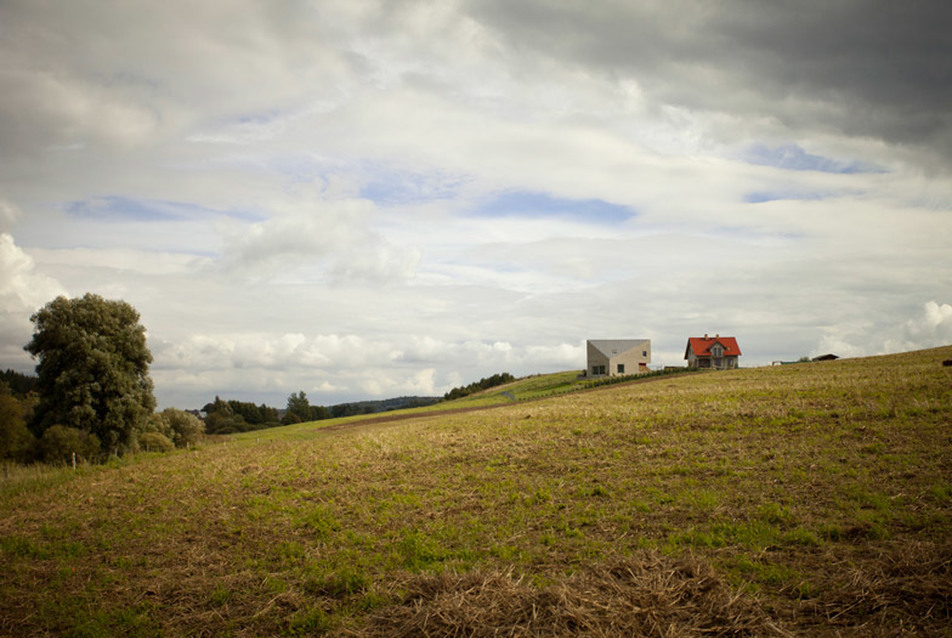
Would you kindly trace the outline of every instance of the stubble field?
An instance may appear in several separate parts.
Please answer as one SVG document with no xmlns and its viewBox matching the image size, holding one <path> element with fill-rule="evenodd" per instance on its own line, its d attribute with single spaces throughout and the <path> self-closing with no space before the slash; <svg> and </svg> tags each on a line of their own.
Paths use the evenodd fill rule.
<svg viewBox="0 0 952 638">
<path fill-rule="evenodd" d="M 952 368 L 941 367 L 952 346 L 901 355 L 674 377 L 467 413 L 436 415 L 332 430 L 313 423 L 235 437 L 187 452 L 142 457 L 110 466 L 60 470 L 5 467 L 0 484 L 0 633 L 12 636 L 307 636 L 778 635 L 844 636 L 949 635 L 952 607 Z"/>
</svg>

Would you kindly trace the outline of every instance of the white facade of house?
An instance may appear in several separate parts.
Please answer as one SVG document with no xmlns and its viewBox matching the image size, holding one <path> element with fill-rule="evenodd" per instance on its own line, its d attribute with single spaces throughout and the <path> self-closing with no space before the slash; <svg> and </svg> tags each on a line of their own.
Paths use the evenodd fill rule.
<svg viewBox="0 0 952 638">
<path fill-rule="evenodd" d="M 719 369 L 736 369 L 739 364 L 739 358 L 742 354 L 735 338 L 716 335 L 712 338 L 706 334 L 702 337 L 693 337 L 688 339 L 684 359 L 686 359 L 690 368 Z"/>
<path fill-rule="evenodd" d="M 587 358 L 586 376 L 591 377 L 629 375 L 648 372 L 648 365 L 651 360 L 651 343 L 649 339 L 621 339 L 617 340 L 590 340 L 586 342 Z"/>
</svg>

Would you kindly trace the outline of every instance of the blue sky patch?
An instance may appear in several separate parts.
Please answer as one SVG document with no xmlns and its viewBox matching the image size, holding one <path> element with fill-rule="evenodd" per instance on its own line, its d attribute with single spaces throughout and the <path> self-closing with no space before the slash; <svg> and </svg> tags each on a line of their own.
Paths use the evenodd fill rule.
<svg viewBox="0 0 952 638">
<path fill-rule="evenodd" d="M 457 175 L 441 173 L 426 173 L 396 172 L 371 166 L 372 176 L 361 189 L 360 196 L 382 206 L 420 203 L 437 200 L 450 199 L 456 196 L 464 182 L 464 178 Z"/>
<path fill-rule="evenodd" d="M 795 193 L 787 191 L 758 191 L 749 193 L 744 196 L 744 202 L 753 204 L 784 200 L 809 201 L 815 201 L 825 199 L 831 195 L 820 193 Z"/>
<path fill-rule="evenodd" d="M 556 198 L 544 193 L 528 191 L 503 192 L 477 208 L 475 212 L 478 216 L 493 217 L 558 218 L 570 219 L 592 223 L 611 224 L 622 223 L 636 216 L 637 212 L 629 207 L 611 203 L 600 199 L 572 199 Z"/>
<path fill-rule="evenodd" d="M 107 221 L 161 222 L 193 220 L 197 218 L 213 216 L 224 216 L 247 221 L 261 221 L 265 216 L 253 212 L 240 210 L 220 211 L 185 202 L 162 200 L 139 199 L 120 196 L 107 196 L 70 202 L 65 205 L 65 211 L 72 216 Z"/>
<path fill-rule="evenodd" d="M 748 148 L 743 159 L 750 164 L 762 166 L 770 166 L 787 170 L 804 171 L 814 171 L 838 174 L 877 173 L 886 171 L 870 163 L 855 160 L 844 162 L 819 155 L 808 153 L 798 145 L 792 144 L 773 147 L 758 144 Z"/>
<path fill-rule="evenodd" d="M 271 109 L 255 113 L 251 113 L 239 116 L 232 121 L 239 125 L 262 125 L 270 123 L 287 116 L 289 112 L 279 109 Z"/>
</svg>

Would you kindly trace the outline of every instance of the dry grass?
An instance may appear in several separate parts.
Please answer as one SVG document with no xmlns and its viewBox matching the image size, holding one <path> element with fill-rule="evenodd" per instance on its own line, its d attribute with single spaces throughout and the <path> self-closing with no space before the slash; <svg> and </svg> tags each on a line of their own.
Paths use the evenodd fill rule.
<svg viewBox="0 0 952 638">
<path fill-rule="evenodd" d="M 800 602 L 798 612 L 810 622 L 812 633 L 845 636 L 949 635 L 952 622 L 952 538 L 942 542 L 895 542 L 863 548 L 863 555 L 850 557 L 848 552 L 824 552 L 822 559 L 824 564 L 816 566 L 821 592 L 814 598 Z"/>
<path fill-rule="evenodd" d="M 280 429 L 269 439 L 234 438 L 193 451 L 71 471 L 8 471 L 0 486 L 0 636 L 67 636 L 477 635 L 491 625 L 502 635 L 806 635 L 835 636 L 950 635 L 952 587 L 952 372 L 940 363 L 952 355 L 949 347 L 902 355 L 673 378 L 471 413 L 432 416 L 334 431 L 305 426 Z"/>
<path fill-rule="evenodd" d="M 686 637 L 699 636 L 779 636 L 789 635 L 775 625 L 751 598 L 735 593 L 718 578 L 707 564 L 688 557 L 676 561 L 654 553 L 642 552 L 627 559 L 587 568 L 556 584 L 540 587 L 526 582 L 527 578 L 507 572 L 453 574 L 443 573 L 433 576 L 408 576 L 393 583 L 396 590 L 404 592 L 399 603 L 376 611 L 369 616 L 365 626 L 345 634 L 365 638 L 392 638 L 461 636 L 469 638 L 575 636 L 585 637 L 630 636 Z"/>
</svg>

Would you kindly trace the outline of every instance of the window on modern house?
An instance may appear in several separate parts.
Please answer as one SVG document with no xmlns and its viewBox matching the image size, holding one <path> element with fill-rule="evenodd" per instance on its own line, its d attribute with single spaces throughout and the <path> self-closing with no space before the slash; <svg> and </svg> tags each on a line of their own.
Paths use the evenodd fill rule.
<svg viewBox="0 0 952 638">
<path fill-rule="evenodd" d="M 593 375 L 604 375 L 605 373 L 606 367 L 603 365 L 597 365 L 593 366 L 592 371 Z"/>
<path fill-rule="evenodd" d="M 646 350 L 643 350 L 642 356 L 645 357 L 649 356 L 648 355 Z"/>
<path fill-rule="evenodd" d="M 620 375 L 625 373 L 625 365 L 623 364 L 618 364 L 617 367 L 617 371 Z"/>
</svg>

